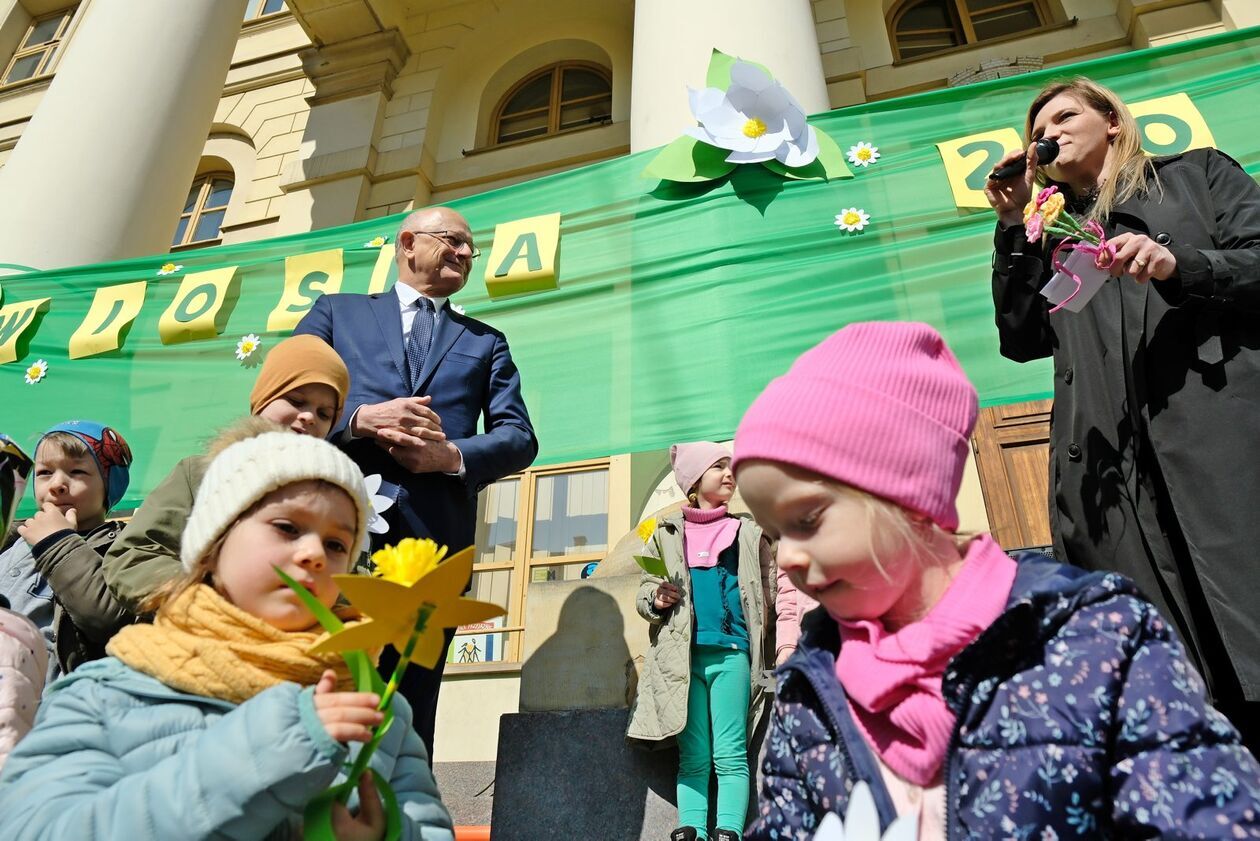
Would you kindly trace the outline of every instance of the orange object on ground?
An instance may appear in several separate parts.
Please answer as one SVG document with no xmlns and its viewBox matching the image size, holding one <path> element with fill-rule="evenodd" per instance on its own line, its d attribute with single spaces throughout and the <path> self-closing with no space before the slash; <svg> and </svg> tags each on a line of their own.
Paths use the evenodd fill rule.
<svg viewBox="0 0 1260 841">
<path fill-rule="evenodd" d="M 490 841 L 490 826 L 455 826 L 454 831 L 456 841 Z"/>
</svg>

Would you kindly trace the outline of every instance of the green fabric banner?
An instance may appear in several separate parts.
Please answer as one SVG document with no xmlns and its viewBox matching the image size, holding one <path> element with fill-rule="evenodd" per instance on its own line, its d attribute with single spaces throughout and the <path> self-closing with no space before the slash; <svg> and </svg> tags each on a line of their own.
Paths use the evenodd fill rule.
<svg viewBox="0 0 1260 841">
<path fill-rule="evenodd" d="M 1081 72 L 1111 86 L 1136 108 L 1150 152 L 1170 153 L 1209 141 L 1234 157 L 1253 175 L 1260 171 L 1260 142 L 1253 102 L 1260 78 L 1260 29 L 1252 29 L 998 81 L 856 106 L 816 116 L 809 122 L 844 149 L 866 140 L 880 149 L 878 162 L 829 183 L 787 180 L 755 164 L 715 181 L 689 185 L 642 178 L 653 150 L 452 202 L 470 221 L 483 254 L 455 303 L 505 332 L 522 373 L 525 396 L 541 442 L 540 464 L 660 448 L 681 440 L 730 437 L 750 400 L 801 352 L 848 322 L 876 319 L 924 320 L 943 331 L 988 405 L 1049 396 L 1050 363 L 1014 364 L 999 357 L 989 287 L 993 212 L 968 206 L 1009 132 L 1020 131 L 1030 95 L 1049 79 Z M 131 488 L 120 507 L 134 507 L 179 458 L 199 450 L 215 429 L 245 411 L 258 360 L 323 289 L 360 292 L 394 283 L 373 237 L 392 237 L 400 216 L 278 239 L 121 262 L 0 278 L 0 350 L 17 358 L 0 365 L 0 428 L 28 446 L 51 424 L 74 417 L 100 420 L 123 431 L 136 455 Z M 492 300 L 484 282 L 496 225 L 560 213 L 559 289 Z M 870 214 L 865 231 L 844 234 L 833 220 L 850 206 Z M 209 337 L 163 344 L 161 321 L 171 308 L 170 325 L 185 338 L 201 320 Z M 245 334 L 261 335 L 263 347 L 243 364 L 234 353 Z M 37 385 L 23 381 L 29 366 L 42 358 L 49 370 Z M 112 332 L 139 311 L 112 350 Z M 183 267 L 159 277 L 167 261 Z"/>
</svg>

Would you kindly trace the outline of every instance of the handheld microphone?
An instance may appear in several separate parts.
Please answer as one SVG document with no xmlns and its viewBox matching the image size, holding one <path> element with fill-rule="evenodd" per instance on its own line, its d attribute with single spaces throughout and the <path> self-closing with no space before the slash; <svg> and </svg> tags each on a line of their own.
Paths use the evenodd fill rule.
<svg viewBox="0 0 1260 841">
<path fill-rule="evenodd" d="M 1039 165 L 1045 165 L 1051 163 L 1057 156 L 1059 152 L 1059 145 L 1055 140 L 1043 137 L 1036 142 L 1036 153 Z M 996 169 L 988 176 L 989 180 L 998 181 L 1006 179 L 1025 171 L 1026 159 L 1022 158 L 1009 163 L 1005 166 Z"/>
</svg>

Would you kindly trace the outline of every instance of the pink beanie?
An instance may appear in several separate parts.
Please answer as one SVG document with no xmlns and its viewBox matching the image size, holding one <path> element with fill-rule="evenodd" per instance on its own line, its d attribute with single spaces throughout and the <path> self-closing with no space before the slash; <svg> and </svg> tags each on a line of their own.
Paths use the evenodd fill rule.
<svg viewBox="0 0 1260 841">
<path fill-rule="evenodd" d="M 732 457 L 727 447 L 708 441 L 672 445 L 670 449 L 670 459 L 676 481 L 684 494 L 688 493 L 706 471 L 720 460 Z"/>
<path fill-rule="evenodd" d="M 942 338 L 933 328 L 923 323 L 865 322 L 848 325 L 799 357 L 786 374 L 772 381 L 747 410 L 736 432 L 734 467 L 750 459 L 763 459 L 792 465 L 829 477 L 927 516 L 943 528 L 953 531 L 958 527 L 956 500 L 978 410 L 977 393 Z"/>
</svg>

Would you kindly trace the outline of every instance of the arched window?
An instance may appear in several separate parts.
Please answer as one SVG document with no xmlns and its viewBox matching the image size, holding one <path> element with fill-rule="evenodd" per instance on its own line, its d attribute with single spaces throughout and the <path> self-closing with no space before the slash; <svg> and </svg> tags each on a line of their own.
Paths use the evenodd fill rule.
<svg viewBox="0 0 1260 841">
<path fill-rule="evenodd" d="M 595 64 L 566 62 L 553 65 L 535 72 L 513 87 L 502 100 L 495 112 L 491 136 L 495 145 L 557 133 L 594 124 L 604 123 L 611 119 L 611 81 L 607 71 Z"/>
<path fill-rule="evenodd" d="M 284 0 L 249 0 L 246 10 L 244 20 L 249 21 L 262 17 L 272 15 L 286 10 L 287 6 Z"/>
<path fill-rule="evenodd" d="M 888 18 L 895 54 L 898 60 L 911 59 L 981 42 L 998 39 L 1044 26 L 1050 19 L 1043 0 L 906 0 L 893 9 Z"/>
<path fill-rule="evenodd" d="M 216 241 L 219 237 L 220 231 L 233 188 L 233 177 L 231 173 L 218 172 L 199 176 L 192 184 L 172 242 L 172 247 Z"/>
</svg>

